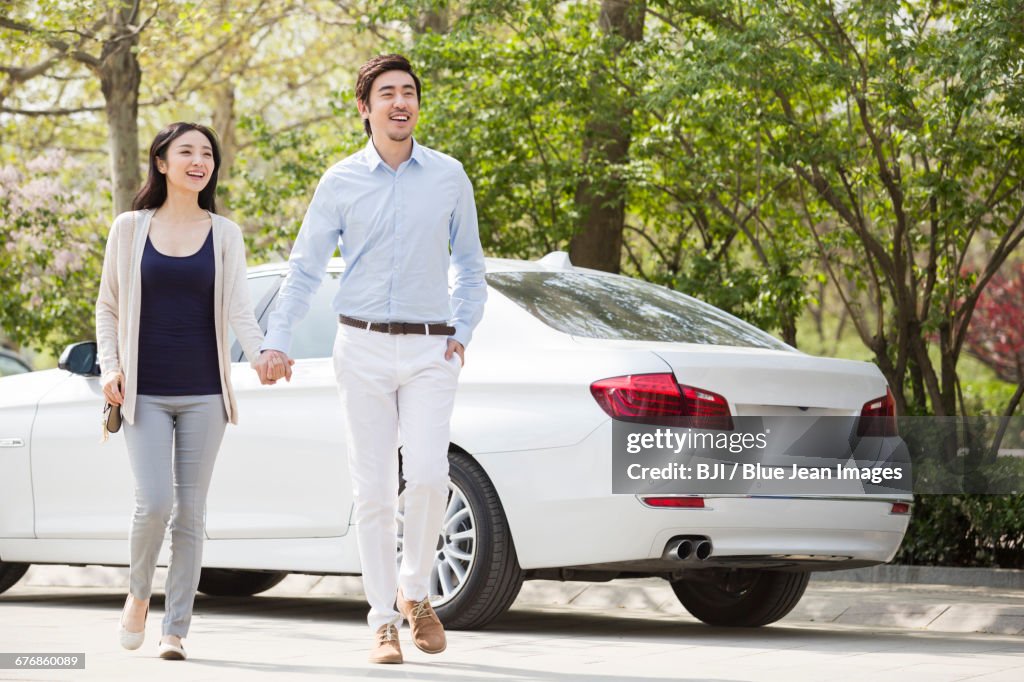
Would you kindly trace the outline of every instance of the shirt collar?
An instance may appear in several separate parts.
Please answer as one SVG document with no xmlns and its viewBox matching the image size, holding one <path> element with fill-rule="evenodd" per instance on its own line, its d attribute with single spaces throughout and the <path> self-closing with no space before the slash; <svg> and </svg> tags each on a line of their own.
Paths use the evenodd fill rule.
<svg viewBox="0 0 1024 682">
<path fill-rule="evenodd" d="M 371 137 L 365 146 L 367 166 L 371 173 L 384 163 L 375 147 Z M 410 159 L 415 161 L 422 167 L 426 160 L 426 156 L 421 145 L 419 145 L 416 141 L 413 137 L 413 145 Z"/>
<path fill-rule="evenodd" d="M 421 145 L 420 146 L 413 137 L 413 145 L 411 155 L 411 159 L 415 160 L 420 166 L 424 165 L 426 160 L 426 156 Z"/>
</svg>

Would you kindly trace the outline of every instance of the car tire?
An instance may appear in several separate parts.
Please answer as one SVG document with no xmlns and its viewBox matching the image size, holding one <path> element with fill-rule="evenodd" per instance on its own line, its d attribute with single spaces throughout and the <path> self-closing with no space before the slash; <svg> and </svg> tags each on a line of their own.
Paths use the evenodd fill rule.
<svg viewBox="0 0 1024 682">
<path fill-rule="evenodd" d="M 15 585 L 24 575 L 30 566 L 30 564 L 24 563 L 10 563 L 0 561 L 0 593 L 3 593 Z"/>
<path fill-rule="evenodd" d="M 430 590 L 436 613 L 448 630 L 470 630 L 482 628 L 504 613 L 513 603 L 521 588 L 524 574 L 519 565 L 512 537 L 501 502 L 487 474 L 470 456 L 460 452 L 449 452 L 449 499 L 431 578 Z M 446 569 L 446 565 L 466 565 L 464 577 L 445 596 L 441 575 L 442 571 L 451 578 L 453 571 Z M 452 534 L 469 536 L 453 542 Z M 440 594 L 440 600 L 432 596 Z"/>
<path fill-rule="evenodd" d="M 270 589 L 280 583 L 289 574 L 285 572 L 254 571 L 226 569 L 202 568 L 197 591 L 210 596 L 251 596 Z"/>
<path fill-rule="evenodd" d="M 746 627 L 759 627 L 776 621 L 787 615 L 799 602 L 808 584 L 810 573 L 751 569 L 738 569 L 718 570 L 712 569 L 714 573 L 709 580 L 683 580 L 671 581 L 672 588 L 683 607 L 692 615 L 707 624 L 717 626 Z"/>
</svg>

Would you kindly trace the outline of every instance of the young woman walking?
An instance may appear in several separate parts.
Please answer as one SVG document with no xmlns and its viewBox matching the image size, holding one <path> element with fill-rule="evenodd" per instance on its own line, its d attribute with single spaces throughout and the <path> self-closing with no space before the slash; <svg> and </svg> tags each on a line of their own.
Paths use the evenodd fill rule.
<svg viewBox="0 0 1024 682">
<path fill-rule="evenodd" d="M 251 363 L 258 355 L 263 336 L 253 311 L 246 279 L 246 259 L 240 227 L 215 213 L 215 196 L 220 155 L 215 134 L 205 126 L 180 122 L 169 125 L 156 136 L 150 148 L 148 179 L 132 203 L 134 210 L 116 217 L 108 239 L 96 309 L 96 326 L 103 391 L 107 402 L 121 406 L 126 444 L 135 483 L 136 506 L 130 533 L 130 589 L 119 625 L 121 645 L 130 650 L 142 646 L 155 566 L 168 523 L 171 530 L 171 553 L 166 585 L 165 613 L 158 650 L 162 659 L 185 660 L 182 640 L 187 634 L 200 575 L 206 497 L 217 453 L 227 422 L 237 423 L 237 411 L 230 381 L 228 325 L 233 329 Z"/>
</svg>

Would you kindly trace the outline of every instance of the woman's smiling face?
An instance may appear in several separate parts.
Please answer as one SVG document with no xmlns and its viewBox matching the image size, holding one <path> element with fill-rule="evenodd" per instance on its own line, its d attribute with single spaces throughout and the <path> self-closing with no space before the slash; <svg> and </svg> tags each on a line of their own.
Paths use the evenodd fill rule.
<svg viewBox="0 0 1024 682">
<path fill-rule="evenodd" d="M 171 141 L 162 159 L 157 159 L 158 169 L 165 174 L 168 185 L 185 191 L 198 193 L 204 189 L 211 179 L 215 166 L 212 144 L 206 136 L 197 130 L 190 130 Z"/>
</svg>

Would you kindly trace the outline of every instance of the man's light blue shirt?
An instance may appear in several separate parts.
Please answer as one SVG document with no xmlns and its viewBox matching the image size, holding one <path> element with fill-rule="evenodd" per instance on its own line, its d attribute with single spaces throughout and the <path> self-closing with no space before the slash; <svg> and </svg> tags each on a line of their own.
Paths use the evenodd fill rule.
<svg viewBox="0 0 1024 682">
<path fill-rule="evenodd" d="M 374 322 L 450 322 L 456 330 L 452 338 L 467 346 L 482 315 L 486 296 L 485 268 L 471 183 L 459 161 L 414 142 L 411 157 L 394 170 L 383 161 L 370 140 L 364 148 L 333 166 L 321 178 L 289 257 L 289 271 L 268 324 L 268 331 L 261 349 L 290 350 L 292 327 L 307 314 L 312 295 L 316 292 L 336 247 L 346 265 L 333 304 L 336 313 Z M 449 294 L 449 270 L 454 284 Z"/>
</svg>

